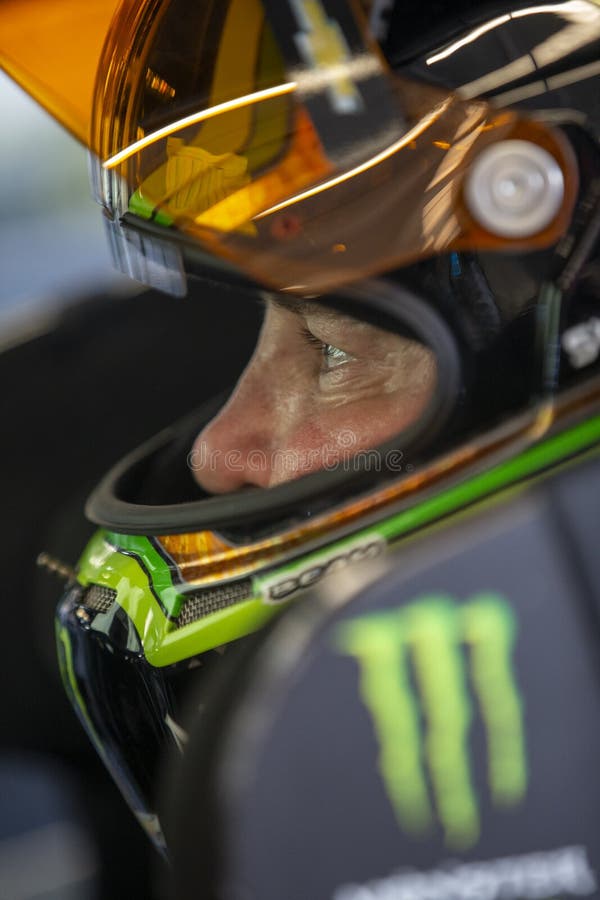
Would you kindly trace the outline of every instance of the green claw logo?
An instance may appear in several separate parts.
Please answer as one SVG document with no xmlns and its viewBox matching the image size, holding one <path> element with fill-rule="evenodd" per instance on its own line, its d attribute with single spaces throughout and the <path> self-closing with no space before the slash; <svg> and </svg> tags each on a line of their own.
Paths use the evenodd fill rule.
<svg viewBox="0 0 600 900">
<path fill-rule="evenodd" d="M 527 786 L 527 768 L 523 716 L 523 705 L 513 673 L 512 657 L 517 625 L 512 608 L 498 595 L 482 594 L 461 605 L 446 597 L 429 596 L 396 610 L 371 614 L 343 623 L 337 634 L 337 648 L 358 660 L 361 697 L 371 716 L 380 749 L 379 770 L 401 828 L 419 837 L 429 832 L 437 816 L 443 830 L 447 846 L 462 850 L 476 844 L 480 834 L 480 817 L 469 757 L 469 735 L 476 702 L 486 732 L 488 785 L 494 806 L 514 807 L 523 800 Z"/>
</svg>

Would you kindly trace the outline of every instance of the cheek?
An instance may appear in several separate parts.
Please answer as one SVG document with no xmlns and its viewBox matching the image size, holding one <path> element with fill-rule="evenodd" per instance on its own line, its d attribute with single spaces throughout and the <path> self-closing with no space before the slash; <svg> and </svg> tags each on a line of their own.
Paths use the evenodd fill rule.
<svg viewBox="0 0 600 900">
<path fill-rule="evenodd" d="M 331 467 L 350 458 L 359 452 L 371 449 L 387 441 L 409 424 L 409 413 L 393 398 L 384 397 L 374 402 L 350 404 L 344 408 L 317 410 L 308 418 L 300 422 L 287 434 L 285 444 L 274 454 L 270 486 L 277 485 L 296 477 Z"/>
<path fill-rule="evenodd" d="M 335 441 L 332 437 L 330 416 L 322 415 L 299 418 L 292 423 L 281 442 L 272 455 L 270 486 L 274 486 L 321 469 L 328 464 L 327 459 L 330 465 L 337 460 L 330 458 Z"/>
</svg>

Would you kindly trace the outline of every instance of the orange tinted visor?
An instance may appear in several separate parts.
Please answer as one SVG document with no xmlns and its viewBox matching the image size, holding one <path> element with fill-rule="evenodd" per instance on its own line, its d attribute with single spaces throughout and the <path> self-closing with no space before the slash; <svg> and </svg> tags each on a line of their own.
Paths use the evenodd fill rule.
<svg viewBox="0 0 600 900">
<path fill-rule="evenodd" d="M 93 94 L 103 45 L 115 11 L 120 4 L 119 0 L 52 0 L 0 0 L 0 66 L 77 138 L 84 143 L 89 142 Z"/>
<path fill-rule="evenodd" d="M 439 88 L 403 78 L 389 71 L 358 12 L 338 0 L 102 0 L 3 0 L 0 4 L 0 64 L 97 156 L 97 193 L 109 216 L 116 218 L 128 212 L 183 233 L 213 255 L 233 263 L 256 279 L 280 290 L 316 293 L 442 252 L 460 249 L 532 249 L 553 244 L 567 227 L 577 190 L 576 166 L 566 140 L 553 129 L 508 110 L 493 109 L 484 101 L 463 99 Z M 537 233 L 508 237 L 486 229 L 465 200 L 465 179 L 475 159 L 492 145 L 509 139 L 536 144 L 554 159 L 565 187 L 554 215 Z"/>
</svg>

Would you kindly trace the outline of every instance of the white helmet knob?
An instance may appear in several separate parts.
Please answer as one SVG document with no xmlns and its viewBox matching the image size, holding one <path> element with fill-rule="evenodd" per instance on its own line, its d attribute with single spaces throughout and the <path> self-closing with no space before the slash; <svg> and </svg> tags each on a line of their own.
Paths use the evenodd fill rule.
<svg viewBox="0 0 600 900">
<path fill-rule="evenodd" d="M 498 236 L 510 238 L 523 238 L 535 235 L 550 225 L 560 208 L 564 197 L 564 180 L 562 171 L 556 159 L 547 151 L 534 143 L 523 140 L 506 140 L 490 146 L 483 150 L 470 168 L 465 184 L 465 200 L 470 213 L 481 226 Z"/>
</svg>

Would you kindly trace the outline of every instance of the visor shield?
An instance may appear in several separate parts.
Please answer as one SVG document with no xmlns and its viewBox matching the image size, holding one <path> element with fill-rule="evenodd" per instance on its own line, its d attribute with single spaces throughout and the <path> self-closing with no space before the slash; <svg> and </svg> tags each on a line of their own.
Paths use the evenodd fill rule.
<svg viewBox="0 0 600 900">
<path fill-rule="evenodd" d="M 48 51 L 38 56 L 31 36 L 18 20 L 36 21 L 30 4 L 7 3 L 0 6 L 0 62 L 91 148 L 97 158 L 96 193 L 113 220 L 128 212 L 185 234 L 212 255 L 232 262 L 263 284 L 300 293 L 318 292 L 448 250 L 550 246 L 566 228 L 577 188 L 576 167 L 568 144 L 558 131 L 508 112 L 390 72 L 361 20 L 338 0 L 232 0 L 228 3 L 184 1 L 92 4 L 80 37 L 77 11 L 66 29 L 67 3 L 53 5 L 63 18 L 46 37 Z M 508 218 L 508 225 L 469 200 L 469 174 L 476 159 L 489 159 L 490 150 L 511 140 L 512 154 L 491 157 L 492 179 L 496 178 L 495 196 Z M 515 224 L 530 208 L 545 208 L 545 215 L 519 229 Z M 10 30 L 2 27 L 12 8 L 16 10 Z M 90 91 L 94 66 L 98 69 L 92 99 Z"/>
</svg>

